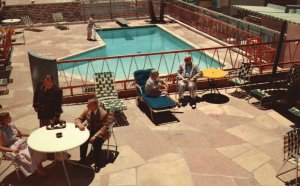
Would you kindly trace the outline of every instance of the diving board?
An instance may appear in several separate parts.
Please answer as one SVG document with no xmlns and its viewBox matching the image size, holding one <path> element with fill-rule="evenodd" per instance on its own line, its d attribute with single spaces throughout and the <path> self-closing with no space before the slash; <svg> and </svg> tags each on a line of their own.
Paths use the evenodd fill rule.
<svg viewBox="0 0 300 186">
<path fill-rule="evenodd" d="M 124 27 L 128 27 L 128 22 L 123 18 L 115 18 L 116 24 L 117 22 L 120 26 Z"/>
</svg>

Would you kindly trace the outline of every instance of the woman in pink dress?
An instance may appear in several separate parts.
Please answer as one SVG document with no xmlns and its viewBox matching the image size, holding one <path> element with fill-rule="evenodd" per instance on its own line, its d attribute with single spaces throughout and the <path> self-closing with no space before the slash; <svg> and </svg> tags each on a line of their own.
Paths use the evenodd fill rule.
<svg viewBox="0 0 300 186">
<path fill-rule="evenodd" d="M 47 159 L 44 153 L 37 152 L 29 148 L 27 144 L 26 139 L 20 137 L 28 137 L 29 135 L 23 133 L 16 128 L 14 124 L 11 123 L 11 118 L 9 112 L 1 112 L 0 115 L 0 151 L 4 152 L 8 152 L 8 155 L 14 156 L 17 164 L 19 165 L 20 169 L 26 177 L 30 175 L 35 172 L 40 176 L 45 176 L 46 174 L 42 165 L 42 161 Z"/>
</svg>

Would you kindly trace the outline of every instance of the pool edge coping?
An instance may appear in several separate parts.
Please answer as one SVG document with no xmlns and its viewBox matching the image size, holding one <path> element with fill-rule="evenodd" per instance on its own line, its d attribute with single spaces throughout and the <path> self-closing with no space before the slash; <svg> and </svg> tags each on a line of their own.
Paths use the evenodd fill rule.
<svg viewBox="0 0 300 186">
<path fill-rule="evenodd" d="M 105 45 L 106 47 L 106 44 L 103 39 L 102 39 L 98 33 L 97 34 L 96 39 L 98 44 L 99 42 L 100 46 L 98 46 L 90 48 L 87 49 L 76 53 L 71 54 L 58 58 L 57 57 L 57 61 L 64 60 L 66 58 L 81 54 L 89 51 L 104 47 Z"/>
</svg>

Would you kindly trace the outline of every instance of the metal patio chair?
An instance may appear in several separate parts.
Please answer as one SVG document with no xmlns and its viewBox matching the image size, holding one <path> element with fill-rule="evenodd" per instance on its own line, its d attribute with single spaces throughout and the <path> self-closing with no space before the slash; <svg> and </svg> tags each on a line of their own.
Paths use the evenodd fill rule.
<svg viewBox="0 0 300 186">
<path fill-rule="evenodd" d="M 109 127 L 108 131 L 111 133 L 112 137 L 109 137 L 106 144 L 105 142 L 104 144 L 102 145 L 107 147 L 107 159 L 108 159 L 110 154 L 109 151 L 110 147 L 113 147 L 115 152 L 117 152 L 118 147 L 117 143 L 113 129 L 116 124 L 116 122 L 113 122 Z M 111 144 L 111 140 L 110 140 L 113 136 L 114 144 Z"/>
<path fill-rule="evenodd" d="M 66 21 L 65 21 L 62 13 L 60 12 L 56 12 L 58 13 L 52 13 L 53 19 L 56 24 L 56 28 L 61 29 L 69 29 L 69 26 L 68 26 Z"/>
<path fill-rule="evenodd" d="M 103 72 L 101 73 L 95 73 L 95 83 L 96 81 L 95 88 L 96 96 L 100 104 L 106 111 L 111 112 L 122 112 L 122 111 L 127 109 L 127 107 L 123 101 L 119 99 L 118 98 L 117 92 L 115 89 L 115 85 L 114 76 L 112 72 Z"/>
<path fill-rule="evenodd" d="M 22 16 L 21 19 L 23 21 L 27 28 L 27 29 L 31 30 L 29 29 L 33 29 L 33 27 L 41 26 L 43 24 L 41 23 L 34 23 L 30 17 L 28 16 Z"/>
<path fill-rule="evenodd" d="M 7 88 L 8 84 L 13 82 L 13 79 L 5 78 L 1 79 L 0 80 L 0 87 L 1 87 L 0 91 L 0 95 L 7 95 L 9 93 L 9 89 Z M 3 88 L 4 86 L 4 90 Z"/>
<path fill-rule="evenodd" d="M 250 86 L 251 84 L 250 80 L 253 68 L 252 64 L 243 62 L 240 66 L 239 69 L 233 71 L 229 71 L 228 76 L 229 74 L 228 81 L 228 85 L 225 91 L 227 93 L 228 88 L 230 84 L 233 84 L 232 88 L 234 88 L 236 89 L 232 92 L 230 93 L 234 93 L 238 91 L 238 89 L 240 89 L 245 92 L 244 89 L 246 86 Z"/>
<path fill-rule="evenodd" d="M 293 107 L 287 110 L 289 111 L 289 112 L 300 119 L 300 108 L 298 107 Z"/>
<path fill-rule="evenodd" d="M 10 168 L 9 167 L 13 165 L 15 167 L 15 171 L 20 182 L 21 178 L 19 173 L 20 169 L 18 165 L 17 165 L 15 156 L 12 153 L 8 152 L 2 152 L 2 155 L 0 159 L 0 166 L 1 166 L 3 161 L 8 161 L 10 162 L 8 166 L 5 168 L 4 169 L 0 174 L 0 176 L 6 171 Z"/>
<path fill-rule="evenodd" d="M 276 101 L 284 99 L 290 85 L 296 81 L 300 81 L 300 65 L 298 64 L 294 64 L 290 69 L 285 80 L 279 83 L 275 81 L 273 83 L 272 81 L 268 84 L 269 88 L 264 88 L 254 89 L 250 90 L 249 94 L 248 103 L 252 104 L 253 106 L 253 102 L 249 101 L 254 97 L 255 97 L 259 99 L 259 103 L 258 108 L 260 109 L 264 109 L 263 105 L 270 104 L 271 104 Z"/>
<path fill-rule="evenodd" d="M 12 39 L 17 41 L 18 39 L 22 39 L 22 42 L 18 42 L 18 43 L 23 44 L 27 43 L 26 42 L 24 29 L 13 29 L 13 34 Z"/>
<path fill-rule="evenodd" d="M 293 170 L 295 170 L 295 175 L 296 173 L 295 180 L 295 185 L 298 185 L 298 179 L 299 163 L 300 154 L 299 156 L 300 135 L 300 129 L 295 129 L 288 132 L 284 135 L 283 144 L 283 155 L 284 153 L 283 163 L 276 175 L 276 177 L 287 184 L 288 182 L 283 180 L 280 176 L 281 176 Z M 294 167 L 287 170 L 283 170 L 287 163 L 294 165 Z"/>
</svg>

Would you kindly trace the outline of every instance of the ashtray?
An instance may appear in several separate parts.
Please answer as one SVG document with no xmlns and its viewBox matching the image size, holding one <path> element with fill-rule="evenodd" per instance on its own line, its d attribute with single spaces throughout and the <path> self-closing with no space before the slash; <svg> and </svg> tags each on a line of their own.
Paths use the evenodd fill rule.
<svg viewBox="0 0 300 186">
<path fill-rule="evenodd" d="M 58 132 L 57 134 L 56 132 L 56 137 L 59 138 L 63 137 L 62 136 L 62 132 Z"/>
</svg>

